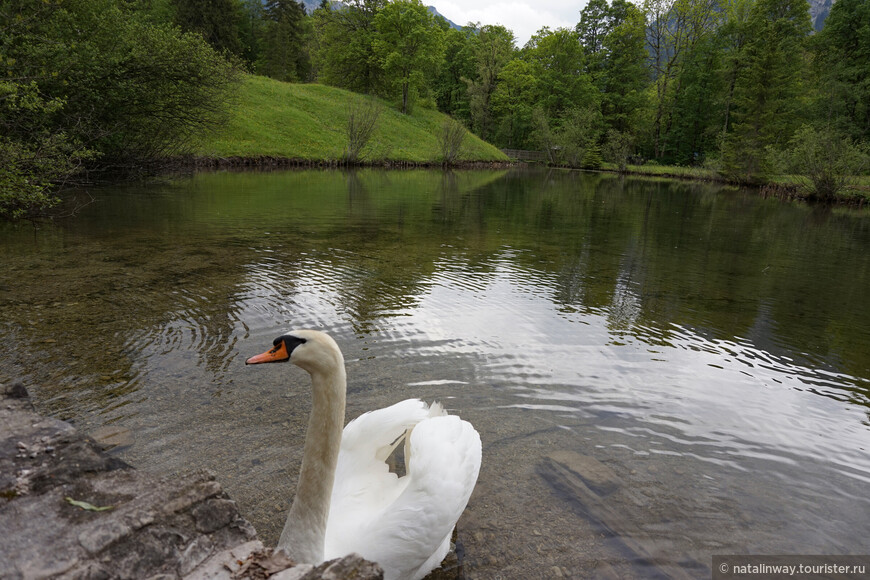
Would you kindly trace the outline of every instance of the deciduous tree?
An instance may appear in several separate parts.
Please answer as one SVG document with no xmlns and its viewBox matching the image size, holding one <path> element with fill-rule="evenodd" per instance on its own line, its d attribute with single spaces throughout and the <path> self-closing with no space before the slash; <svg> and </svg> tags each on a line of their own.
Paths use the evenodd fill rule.
<svg viewBox="0 0 870 580">
<path fill-rule="evenodd" d="M 420 89 L 426 86 L 428 79 L 433 78 L 443 58 L 443 32 L 425 6 L 418 0 L 394 0 L 381 9 L 376 16 L 374 21 L 376 32 L 373 42 L 374 51 L 384 72 L 387 85 L 400 92 L 400 110 L 404 113 L 409 113 L 411 101 Z"/>
<path fill-rule="evenodd" d="M 509 29 L 499 25 L 486 25 L 479 28 L 477 34 L 474 38 L 474 50 L 476 65 L 476 73 L 474 78 L 467 81 L 472 123 L 476 133 L 484 139 L 491 139 L 495 129 L 493 113 L 491 106 L 491 99 L 497 85 L 498 76 L 502 69 L 514 55 L 514 35 Z"/>
</svg>

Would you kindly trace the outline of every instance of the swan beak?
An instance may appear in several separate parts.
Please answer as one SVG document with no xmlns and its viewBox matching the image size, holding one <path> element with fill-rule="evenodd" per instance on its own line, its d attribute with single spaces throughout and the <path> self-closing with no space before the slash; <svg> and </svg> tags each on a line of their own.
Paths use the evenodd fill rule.
<svg viewBox="0 0 870 580">
<path fill-rule="evenodd" d="M 245 362 L 245 364 L 255 364 L 277 362 L 283 362 L 289 360 L 290 356 L 283 340 L 278 345 L 266 352 L 249 358 Z"/>
</svg>

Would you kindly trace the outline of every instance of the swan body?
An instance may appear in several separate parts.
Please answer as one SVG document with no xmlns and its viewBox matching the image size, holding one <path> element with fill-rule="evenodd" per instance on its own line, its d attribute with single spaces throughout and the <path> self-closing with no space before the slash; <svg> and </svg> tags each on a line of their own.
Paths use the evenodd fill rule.
<svg viewBox="0 0 870 580">
<path fill-rule="evenodd" d="M 311 374 L 313 398 L 297 491 L 277 547 L 299 562 L 315 564 L 354 552 L 380 564 L 387 580 L 420 579 L 439 565 L 448 551 L 453 528 L 465 508 L 477 479 L 481 460 L 481 440 L 471 424 L 445 412 L 441 406 L 411 399 L 360 416 L 342 429 L 345 406 L 346 378 L 343 358 L 337 344 L 327 335 L 319 331 L 303 330 L 283 335 L 274 341 L 274 349 L 245 361 L 249 364 L 291 361 Z M 404 443 L 406 475 L 391 473 L 386 461 L 397 445 Z"/>
</svg>

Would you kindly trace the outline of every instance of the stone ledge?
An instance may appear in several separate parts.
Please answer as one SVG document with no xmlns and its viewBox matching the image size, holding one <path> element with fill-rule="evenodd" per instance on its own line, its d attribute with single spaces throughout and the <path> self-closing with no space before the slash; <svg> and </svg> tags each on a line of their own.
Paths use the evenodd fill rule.
<svg viewBox="0 0 870 580">
<path fill-rule="evenodd" d="M 9 388 L 0 385 L 0 529 L 4 530 L 0 548 L 0 568 L 3 578 L 18 579 L 59 578 L 67 579 L 148 578 L 155 580 L 187 579 L 220 580 L 252 579 L 301 580 L 372 580 L 384 577 L 380 567 L 354 554 L 316 566 L 299 565 L 263 546 L 250 523 L 241 516 L 234 501 L 225 493 L 210 472 L 200 471 L 185 475 L 155 476 L 142 473 L 116 458 L 110 457 L 92 440 L 80 434 L 68 423 L 35 414 L 26 390 L 20 384 Z"/>
</svg>

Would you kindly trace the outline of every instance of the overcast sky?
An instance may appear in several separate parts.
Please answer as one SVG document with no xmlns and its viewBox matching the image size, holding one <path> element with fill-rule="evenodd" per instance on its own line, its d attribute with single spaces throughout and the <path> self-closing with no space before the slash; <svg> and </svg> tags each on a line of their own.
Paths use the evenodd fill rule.
<svg viewBox="0 0 870 580">
<path fill-rule="evenodd" d="M 579 20 L 581 11 L 587 0 L 473 0 L 424 0 L 424 4 L 434 6 L 442 15 L 459 25 L 463 26 L 469 22 L 479 22 L 483 24 L 500 24 L 514 31 L 517 46 L 522 47 L 534 33 L 544 26 L 548 26 L 553 29 L 560 27 L 574 27 Z"/>
</svg>

